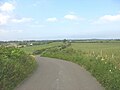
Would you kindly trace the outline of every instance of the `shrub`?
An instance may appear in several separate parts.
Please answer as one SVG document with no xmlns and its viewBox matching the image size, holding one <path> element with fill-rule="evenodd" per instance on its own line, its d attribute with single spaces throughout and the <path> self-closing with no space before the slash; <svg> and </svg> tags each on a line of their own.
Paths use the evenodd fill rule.
<svg viewBox="0 0 120 90">
<path fill-rule="evenodd" d="M 17 86 L 22 80 L 28 76 L 28 74 L 30 74 L 36 66 L 36 62 L 35 62 L 34 58 L 28 55 L 21 50 L 17 48 L 9 47 L 0 47 L 0 90 L 13 90 L 13 88 Z"/>
</svg>

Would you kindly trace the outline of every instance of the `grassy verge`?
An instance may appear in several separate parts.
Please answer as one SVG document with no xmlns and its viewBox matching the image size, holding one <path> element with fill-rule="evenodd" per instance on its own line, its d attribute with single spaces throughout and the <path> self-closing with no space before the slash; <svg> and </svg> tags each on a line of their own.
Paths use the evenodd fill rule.
<svg viewBox="0 0 120 90">
<path fill-rule="evenodd" d="M 36 66 L 36 62 L 35 59 L 31 56 L 30 56 L 21 50 L 16 48 L 10 47 L 0 47 L 0 90 L 12 90 L 22 81 L 34 70 L 37 65 Z"/>
<path fill-rule="evenodd" d="M 102 85 L 103 86 L 104 86 L 106 90 L 120 90 L 120 70 L 119 66 L 115 65 L 117 64 L 111 61 L 112 60 L 107 60 L 108 58 L 107 59 L 102 57 L 103 56 L 98 55 L 94 53 L 92 53 L 89 55 L 87 51 L 80 50 L 74 49 L 71 47 L 69 47 L 62 49 L 55 47 L 57 48 L 52 48 L 47 50 L 46 52 L 42 53 L 42 57 L 43 56 L 49 57 L 62 59 L 66 60 L 71 61 L 78 64 L 82 66 L 91 73 Z"/>
</svg>

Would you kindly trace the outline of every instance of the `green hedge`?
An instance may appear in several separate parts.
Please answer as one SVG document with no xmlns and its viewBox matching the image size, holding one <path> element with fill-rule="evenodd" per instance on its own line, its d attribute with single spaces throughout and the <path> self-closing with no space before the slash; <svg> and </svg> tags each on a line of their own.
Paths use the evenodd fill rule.
<svg viewBox="0 0 120 90">
<path fill-rule="evenodd" d="M 44 48 L 33 51 L 33 53 L 31 54 L 35 55 L 39 55 L 46 52 L 46 51 L 51 50 L 53 51 L 51 52 L 55 52 L 53 50 L 57 51 L 55 50 L 61 50 L 66 48 L 70 46 L 72 44 L 68 43 L 64 43 L 66 44 L 63 44 L 51 47 Z"/>
<path fill-rule="evenodd" d="M 0 90 L 13 90 L 19 83 L 25 79 L 28 75 L 29 74 L 34 70 L 36 66 L 36 62 L 33 57 L 32 57 L 28 55 L 24 52 L 17 48 L 11 47 L 0 47 Z"/>
</svg>

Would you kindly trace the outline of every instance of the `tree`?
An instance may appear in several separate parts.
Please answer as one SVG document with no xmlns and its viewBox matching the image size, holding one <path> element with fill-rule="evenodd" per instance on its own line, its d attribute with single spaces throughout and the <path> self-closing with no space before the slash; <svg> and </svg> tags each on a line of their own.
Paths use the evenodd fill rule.
<svg viewBox="0 0 120 90">
<path fill-rule="evenodd" d="M 67 43 L 67 40 L 65 39 L 64 38 L 63 43 Z"/>
</svg>

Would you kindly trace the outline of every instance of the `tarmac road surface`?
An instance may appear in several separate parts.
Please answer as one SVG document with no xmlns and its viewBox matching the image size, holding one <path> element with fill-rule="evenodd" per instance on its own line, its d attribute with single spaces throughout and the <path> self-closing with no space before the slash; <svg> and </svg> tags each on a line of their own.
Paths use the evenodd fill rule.
<svg viewBox="0 0 120 90">
<path fill-rule="evenodd" d="M 104 90 L 104 89 L 92 75 L 83 68 L 78 65 L 71 62 L 66 61 L 57 59 L 48 58 L 44 57 L 36 56 L 36 59 L 38 63 L 38 67 L 36 71 L 20 84 L 15 90 Z"/>
</svg>

